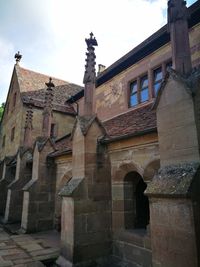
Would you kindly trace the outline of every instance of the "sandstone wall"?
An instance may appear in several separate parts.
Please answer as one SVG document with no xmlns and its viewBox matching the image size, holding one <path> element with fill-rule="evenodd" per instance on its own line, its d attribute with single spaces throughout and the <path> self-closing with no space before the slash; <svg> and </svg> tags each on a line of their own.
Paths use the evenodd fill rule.
<svg viewBox="0 0 200 267">
<path fill-rule="evenodd" d="M 148 73 L 149 79 L 153 71 L 153 70 L 160 66 L 164 65 L 171 60 L 171 47 L 170 42 L 156 51 L 135 64 L 119 74 L 100 86 L 96 88 L 96 92 L 94 97 L 96 104 L 95 109 L 95 113 L 97 113 L 99 118 L 103 120 L 106 120 L 115 116 L 121 113 L 126 112 L 129 108 L 128 102 L 129 98 L 129 91 L 130 83 L 136 79 Z M 192 58 L 192 62 L 194 67 L 200 65 L 200 24 L 198 24 L 190 29 L 190 42 Z M 154 97 L 150 79 L 149 80 L 149 98 L 150 100 Z"/>
</svg>

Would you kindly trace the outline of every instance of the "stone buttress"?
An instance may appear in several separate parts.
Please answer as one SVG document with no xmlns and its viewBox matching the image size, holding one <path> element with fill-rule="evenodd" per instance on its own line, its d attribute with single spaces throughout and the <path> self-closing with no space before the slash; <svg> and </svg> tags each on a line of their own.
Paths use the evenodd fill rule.
<svg viewBox="0 0 200 267">
<path fill-rule="evenodd" d="M 161 167 L 157 174 L 149 185 L 146 191 L 150 201 L 150 220 L 152 251 L 153 267 L 185 267 L 189 266 L 196 267 L 200 264 L 199 258 L 200 222 L 200 184 L 200 161 L 197 125 L 197 120 L 195 112 L 195 100 L 200 87 L 195 85 L 195 81 L 199 80 L 199 70 L 191 71 L 191 61 L 190 54 L 187 43 L 175 44 L 176 39 L 180 37 L 177 29 L 183 28 L 184 40 L 189 39 L 186 35 L 187 16 L 186 11 L 185 2 L 181 0 L 174 1 L 170 0 L 168 5 L 169 25 L 171 33 L 171 37 L 173 56 L 173 66 L 176 70 L 171 70 L 162 85 L 158 94 L 154 107 L 156 109 Z"/>
<path fill-rule="evenodd" d="M 109 160 L 105 149 L 98 143 L 98 139 L 105 135 L 105 130 L 96 116 L 93 112 L 93 91 L 95 87 L 95 62 L 94 47 L 97 43 L 91 32 L 90 38 L 86 40 L 88 50 L 86 62 L 86 69 L 84 78 L 85 88 L 85 95 L 84 114 L 77 117 L 72 136 L 72 178 L 61 191 L 62 200 L 61 249 L 61 254 L 57 262 L 61 266 L 96 266 L 105 260 L 111 253 L 111 185 Z"/>
</svg>

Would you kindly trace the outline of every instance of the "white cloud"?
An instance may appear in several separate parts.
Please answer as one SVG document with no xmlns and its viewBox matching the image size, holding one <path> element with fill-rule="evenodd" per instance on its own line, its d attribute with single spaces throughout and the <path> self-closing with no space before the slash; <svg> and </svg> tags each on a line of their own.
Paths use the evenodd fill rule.
<svg viewBox="0 0 200 267">
<path fill-rule="evenodd" d="M 0 15 L 1 19 L 0 28 L 0 38 L 8 40 L 3 42 L 4 46 L 3 50 L 4 58 L 0 63 L 4 73 L 3 84 L 0 78 L 0 88 L 5 87 L 5 81 L 7 78 L 7 89 L 10 79 L 9 67 L 14 63 L 13 57 L 15 52 L 19 50 L 24 54 L 20 65 L 28 68 L 76 83 L 82 84 L 82 79 L 84 72 L 86 46 L 84 40 L 92 30 L 100 46 L 96 48 L 97 62 L 109 66 L 166 23 L 166 14 L 167 0 L 161 0 L 80 0 L 7 0 L 5 5 L 0 6 Z M 6 99 L 1 95 L 0 102 Z M 20 7 L 16 13 L 17 5 Z"/>
</svg>

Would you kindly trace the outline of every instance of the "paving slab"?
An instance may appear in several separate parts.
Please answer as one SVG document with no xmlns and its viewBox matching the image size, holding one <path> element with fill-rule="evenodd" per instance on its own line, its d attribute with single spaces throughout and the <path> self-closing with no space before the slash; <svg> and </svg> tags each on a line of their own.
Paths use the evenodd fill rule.
<svg viewBox="0 0 200 267">
<path fill-rule="evenodd" d="M 39 267 L 46 266 L 40 261 L 52 260 L 56 259 L 60 253 L 60 234 L 55 231 L 47 231 L 29 235 L 30 234 L 22 234 L 16 235 L 10 234 L 5 231 L 1 225 L 0 227 L 0 267 L 14 266 L 17 267 Z"/>
</svg>

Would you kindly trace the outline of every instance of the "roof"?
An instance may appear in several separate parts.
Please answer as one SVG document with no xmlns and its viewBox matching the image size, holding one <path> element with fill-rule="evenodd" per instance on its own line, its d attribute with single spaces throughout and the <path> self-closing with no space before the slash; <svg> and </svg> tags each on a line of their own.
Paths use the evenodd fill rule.
<svg viewBox="0 0 200 267">
<path fill-rule="evenodd" d="M 126 113 L 122 114 L 107 121 L 103 122 L 103 126 L 105 127 L 107 134 L 106 140 L 109 142 L 109 141 L 116 140 L 123 138 L 127 138 L 132 136 L 139 135 L 151 132 L 156 132 L 157 127 L 156 126 L 156 114 L 155 110 L 152 110 L 152 103 L 146 105 L 130 111 Z"/>
<path fill-rule="evenodd" d="M 39 73 L 36 72 L 28 69 L 25 69 L 19 66 L 19 64 L 15 64 L 15 68 L 16 74 L 18 78 L 18 81 L 20 89 L 21 92 L 36 91 L 34 90 L 42 89 L 45 87 L 45 83 L 49 81 L 49 78 L 50 76 Z M 68 84 L 70 84 L 71 83 L 55 78 L 51 77 L 54 84 L 56 86 Z"/>
<path fill-rule="evenodd" d="M 42 108 L 44 107 L 45 93 L 46 92 L 45 83 L 49 81 L 49 76 L 39 73 L 26 69 L 22 68 L 16 63 L 15 69 L 18 80 L 22 100 L 24 104 L 31 104 L 37 107 Z M 66 100 L 73 95 L 79 93 L 83 88 L 81 86 L 61 80 L 52 77 L 52 81 L 56 87 L 52 90 L 54 91 L 53 110 L 71 114 L 75 114 L 74 108 L 68 104 L 65 104 Z"/>
<path fill-rule="evenodd" d="M 55 145 L 56 151 L 53 152 L 48 155 L 48 157 L 54 157 L 70 153 L 72 152 L 72 145 L 71 134 L 68 134 L 66 135 L 61 138 L 56 140 Z"/>
<path fill-rule="evenodd" d="M 168 31 L 167 30 L 167 24 L 160 29 L 144 41 L 137 46 L 106 69 L 97 77 L 96 82 L 97 87 L 114 77 L 116 75 L 123 71 L 137 62 L 155 51 L 170 41 L 170 36 Z M 188 10 L 190 17 L 188 22 L 189 28 L 190 28 L 199 23 L 200 21 L 200 1 L 198 1 L 191 5 L 188 9 Z"/>
<path fill-rule="evenodd" d="M 75 93 L 81 89 L 82 91 L 82 87 L 78 86 L 77 87 L 66 84 L 66 85 L 57 86 L 53 88 L 54 97 L 53 100 L 53 110 L 71 114 L 76 114 L 76 113 L 72 105 L 66 103 L 66 99 L 68 99 L 71 95 Z M 41 108 L 45 107 L 44 106 L 45 97 L 46 89 L 42 89 L 35 91 L 21 92 L 21 97 L 24 104 L 31 104 L 36 107 Z"/>
</svg>

